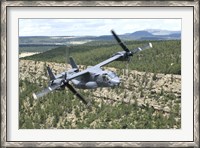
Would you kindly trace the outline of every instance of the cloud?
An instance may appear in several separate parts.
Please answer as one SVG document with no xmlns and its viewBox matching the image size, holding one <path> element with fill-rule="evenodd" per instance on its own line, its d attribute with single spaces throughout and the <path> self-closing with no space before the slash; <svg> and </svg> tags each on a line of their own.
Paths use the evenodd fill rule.
<svg viewBox="0 0 200 148">
<path fill-rule="evenodd" d="M 116 30 L 119 34 L 127 33 L 131 33 L 135 31 L 149 29 L 175 30 L 181 30 L 181 19 L 19 19 L 19 35 L 22 36 L 73 36 L 94 35 L 98 36 L 101 35 L 106 35 L 110 34 L 110 30 L 112 29 Z"/>
</svg>

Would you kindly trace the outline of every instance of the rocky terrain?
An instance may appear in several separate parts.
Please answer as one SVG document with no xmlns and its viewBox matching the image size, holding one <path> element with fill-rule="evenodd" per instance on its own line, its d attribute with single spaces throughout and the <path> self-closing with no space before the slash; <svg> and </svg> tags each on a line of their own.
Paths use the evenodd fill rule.
<svg viewBox="0 0 200 148">
<path fill-rule="evenodd" d="M 157 112 L 162 112 L 164 116 L 168 116 L 172 113 L 176 112 L 178 114 L 175 118 L 176 122 L 181 122 L 181 75 L 164 74 L 154 73 L 138 72 L 140 71 L 121 69 L 121 70 L 113 68 L 105 67 L 105 69 L 110 69 L 116 72 L 120 77 L 122 82 L 119 87 L 113 88 L 100 88 L 93 90 L 83 90 L 89 93 L 88 99 L 93 99 L 99 104 L 99 108 L 104 103 L 116 106 L 121 103 L 129 104 L 133 104 L 137 102 L 138 107 L 143 108 L 147 106 L 152 108 L 155 110 L 154 115 Z M 24 60 L 20 60 L 19 65 L 20 80 L 27 80 L 33 83 L 37 83 L 40 87 L 48 84 L 48 77 L 46 71 L 46 66 L 49 65 L 52 69 L 55 74 L 57 74 L 70 68 L 70 66 L 65 64 L 61 64 L 48 62 L 41 62 Z M 76 113 L 72 111 L 71 113 L 67 115 L 66 119 L 72 120 L 73 126 L 76 122 L 77 118 L 74 117 Z M 64 120 L 60 119 L 58 125 L 64 124 Z M 86 66 L 80 66 L 79 69 L 84 69 Z M 91 125 L 96 124 L 97 121 L 91 123 Z M 20 92 L 22 92 L 24 88 L 20 88 Z M 178 128 L 175 124 L 172 128 Z M 80 116 L 84 115 L 83 111 Z M 50 116 L 48 120 L 52 120 Z"/>
<path fill-rule="evenodd" d="M 103 97 L 104 101 L 113 102 L 122 101 L 126 103 L 133 103 L 136 99 L 140 105 L 145 105 L 146 102 L 153 107 L 157 109 L 167 111 L 165 112 L 170 112 L 170 108 L 167 106 L 174 101 L 180 102 L 181 96 L 181 76 L 179 75 L 165 74 L 167 75 L 161 74 L 157 74 L 149 73 L 134 71 L 129 71 L 127 76 L 127 70 L 122 70 L 120 78 L 122 79 L 122 83 L 120 87 L 115 89 L 107 88 L 99 88 L 93 91 L 92 90 L 93 95 L 91 95 L 97 99 Z M 54 73 L 57 74 L 66 70 L 66 68 L 70 70 L 70 65 L 62 64 L 47 62 L 37 62 L 33 61 L 21 60 L 20 63 L 20 79 L 24 80 L 26 78 L 31 82 L 42 83 L 38 81 L 41 79 L 47 83 L 48 83 L 48 77 L 46 73 L 46 66 L 49 65 Z M 172 94 L 176 96 L 176 100 L 172 100 L 172 102 L 165 102 L 165 104 L 159 103 L 164 99 L 163 95 L 169 95 Z M 114 68 L 106 68 L 114 71 L 118 71 Z M 80 70 L 84 68 L 84 66 L 80 66 Z"/>
</svg>

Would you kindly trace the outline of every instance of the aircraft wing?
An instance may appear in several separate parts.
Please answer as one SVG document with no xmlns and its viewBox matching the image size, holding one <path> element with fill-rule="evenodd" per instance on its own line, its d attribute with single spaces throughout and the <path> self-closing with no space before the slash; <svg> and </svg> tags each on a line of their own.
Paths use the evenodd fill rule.
<svg viewBox="0 0 200 148">
<path fill-rule="evenodd" d="M 94 66 L 97 67 L 95 66 L 100 67 L 101 67 L 110 63 L 122 57 L 124 55 L 119 54 L 117 55 L 116 55 L 100 63 Z"/>
<path fill-rule="evenodd" d="M 73 75 L 69 75 L 67 78 L 68 81 L 78 77 L 81 76 L 88 74 L 89 74 L 89 71 L 86 69 L 80 72 L 74 73 Z"/>
<path fill-rule="evenodd" d="M 91 67 L 92 68 L 88 68 L 80 72 L 75 73 L 71 75 L 67 76 L 67 80 L 69 81 L 75 78 L 88 74 L 94 70 L 96 66 L 97 67 L 100 67 L 112 62 L 122 57 L 124 55 L 119 54 L 117 55 L 116 55 L 100 63 L 96 65 Z"/>
</svg>

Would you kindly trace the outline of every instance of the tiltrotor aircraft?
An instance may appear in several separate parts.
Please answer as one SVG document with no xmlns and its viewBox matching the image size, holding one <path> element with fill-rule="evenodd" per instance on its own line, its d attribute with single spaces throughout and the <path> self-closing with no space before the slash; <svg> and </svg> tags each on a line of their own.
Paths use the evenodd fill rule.
<svg viewBox="0 0 200 148">
<path fill-rule="evenodd" d="M 62 90 L 66 87 L 73 93 L 81 100 L 83 101 L 83 103 L 89 106 L 90 102 L 88 101 L 78 93 L 75 89 L 75 88 L 84 89 L 95 89 L 99 87 L 114 87 L 119 85 L 120 83 L 120 78 L 112 71 L 107 71 L 102 69 L 101 67 L 112 62 L 116 60 L 121 61 L 129 61 L 131 56 L 136 53 L 143 50 L 148 48 L 152 48 L 152 44 L 150 43 L 140 48 L 140 47 L 137 48 L 131 51 L 127 48 L 127 47 L 120 39 L 112 29 L 111 32 L 118 43 L 122 48 L 124 51 L 117 52 L 108 59 L 94 66 L 88 68 L 82 71 L 79 71 L 79 69 L 72 57 L 70 57 L 70 64 L 72 68 L 72 69 L 69 70 L 56 75 L 53 74 L 49 66 L 47 66 L 47 70 L 50 78 L 50 82 L 48 87 L 42 91 L 36 94 L 34 93 L 33 95 L 34 99 L 40 98 L 41 97 L 45 95 L 54 90 Z M 69 83 L 70 81 L 73 85 L 73 86 Z"/>
</svg>

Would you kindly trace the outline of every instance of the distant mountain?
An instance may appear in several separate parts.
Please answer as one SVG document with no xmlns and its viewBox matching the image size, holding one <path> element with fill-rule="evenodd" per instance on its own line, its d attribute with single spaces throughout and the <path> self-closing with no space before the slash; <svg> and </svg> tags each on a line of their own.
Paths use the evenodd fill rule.
<svg viewBox="0 0 200 148">
<path fill-rule="evenodd" d="M 123 35 L 119 36 L 123 39 L 132 40 L 139 40 L 143 37 L 153 37 L 153 35 L 147 31 L 138 31 L 128 34 Z"/>
<path fill-rule="evenodd" d="M 121 34 L 121 38 L 127 39 L 131 40 L 129 39 L 136 40 L 180 40 L 181 38 L 181 32 L 179 31 L 172 31 L 164 30 L 154 29 L 151 29 L 147 30 L 143 30 L 134 32 L 130 34 L 122 35 Z"/>
<path fill-rule="evenodd" d="M 169 35 L 170 37 L 174 37 L 181 38 L 181 33 L 174 33 Z"/>
<path fill-rule="evenodd" d="M 112 35 L 106 35 L 102 36 L 96 37 L 93 39 L 98 40 L 104 40 L 108 41 L 109 40 L 113 40 L 114 39 Z"/>
<path fill-rule="evenodd" d="M 152 36 L 152 34 L 147 31 L 137 31 L 133 33 L 128 36 L 139 37 L 148 36 Z"/>
<path fill-rule="evenodd" d="M 146 31 L 154 35 L 166 35 L 175 34 L 179 34 L 182 32 L 180 31 L 171 31 L 167 30 L 153 29 L 147 29 L 144 31 Z"/>
<path fill-rule="evenodd" d="M 54 36 L 39 36 L 19 37 L 20 46 L 33 45 L 65 45 L 72 44 L 80 42 L 84 43 L 90 41 L 105 41 L 114 40 L 113 36 L 111 35 L 103 35 L 101 36 Z M 119 35 L 120 38 L 124 40 L 180 40 L 181 38 L 181 31 L 171 31 L 167 30 L 151 29 L 145 29 L 147 30 L 142 30 L 130 33 L 127 33 Z"/>
<path fill-rule="evenodd" d="M 179 31 L 175 31 L 161 30 L 157 30 L 159 29 L 155 30 L 151 29 L 152 30 L 145 30 L 137 31 L 132 33 L 128 33 L 120 35 L 118 36 L 122 39 L 127 40 L 180 40 L 181 38 L 181 32 Z M 114 39 L 112 35 L 109 35 L 105 36 L 100 36 L 92 39 L 99 40 L 112 40 Z"/>
</svg>

